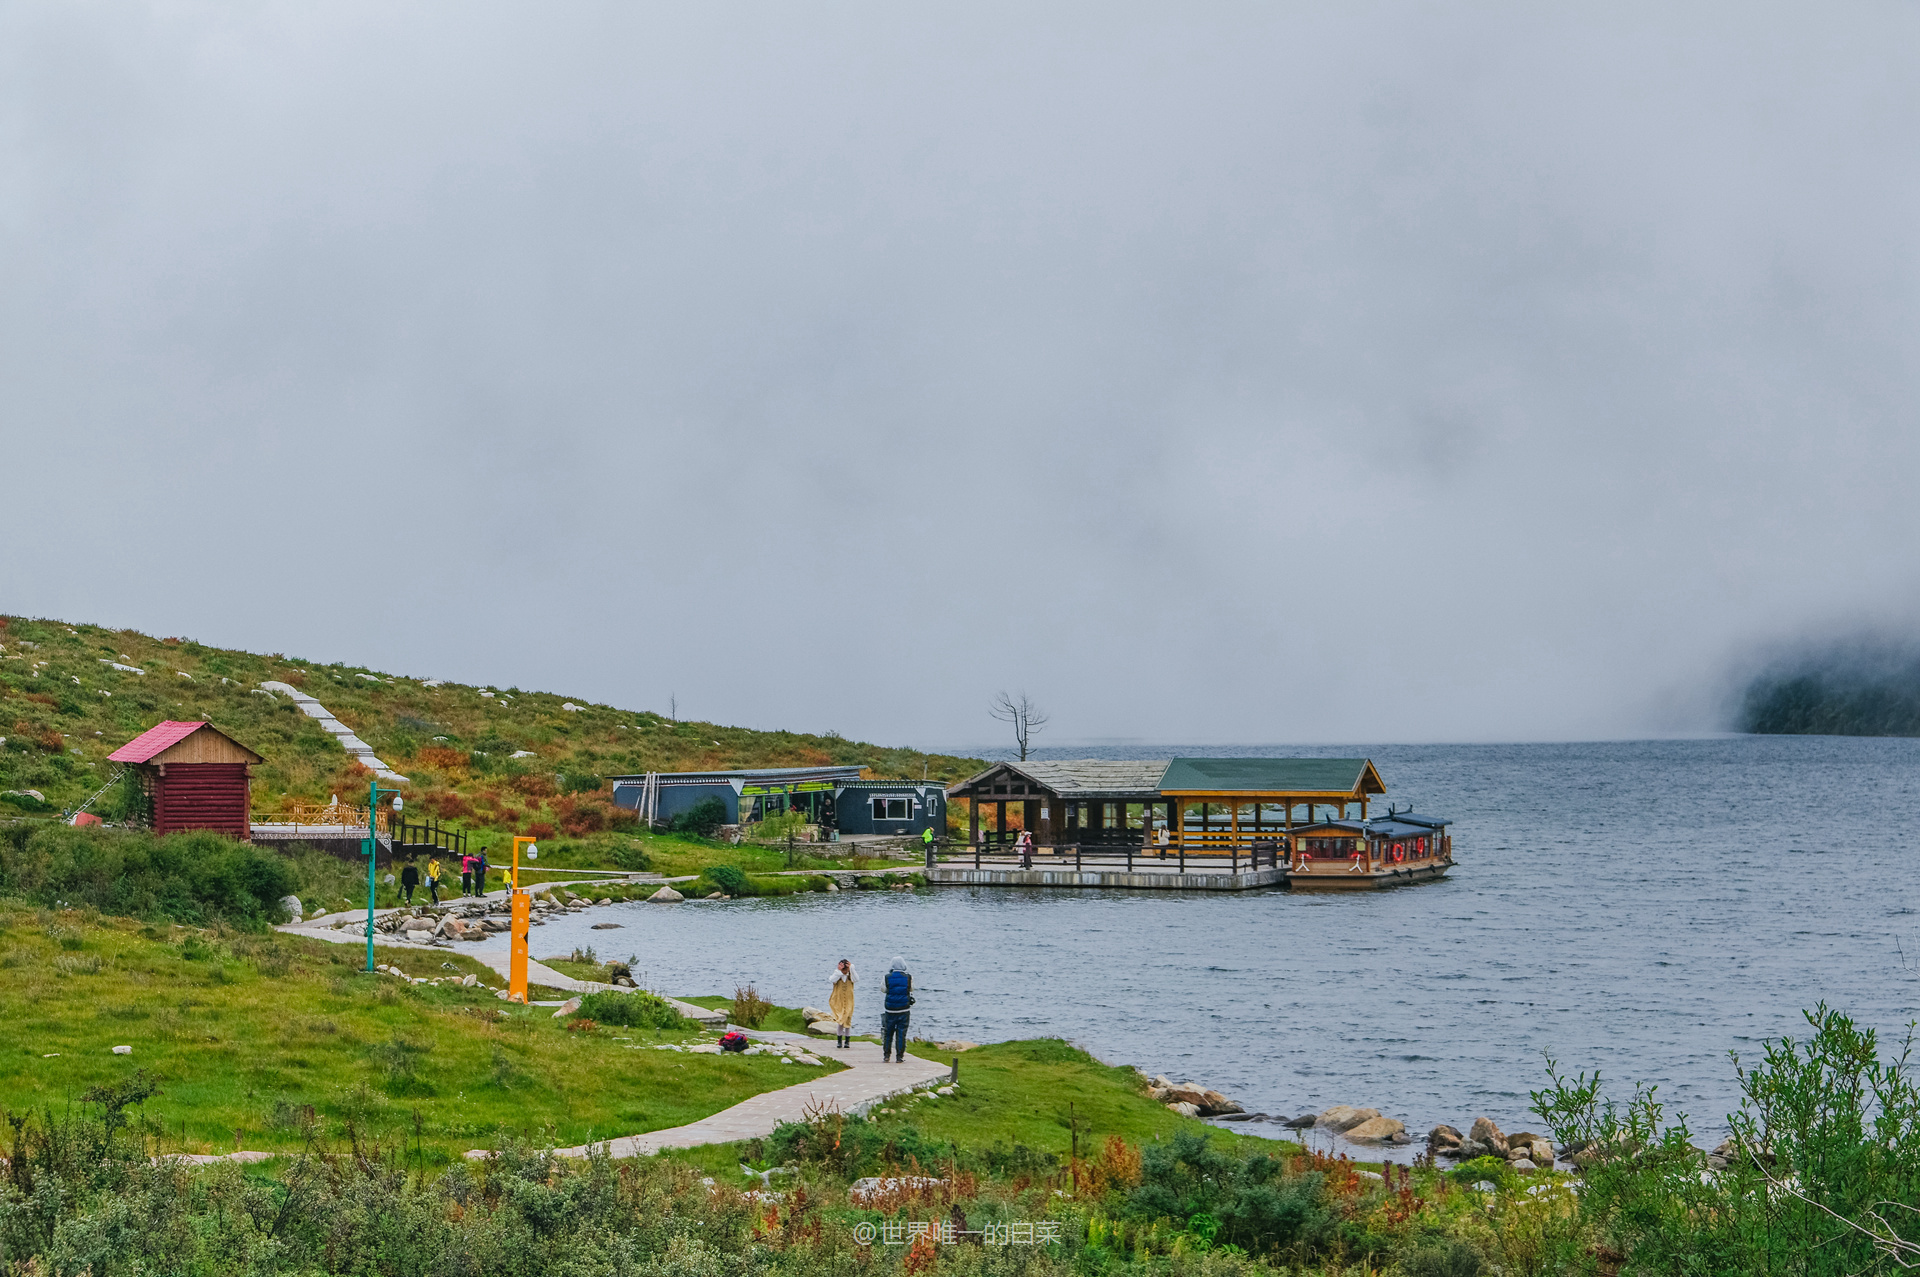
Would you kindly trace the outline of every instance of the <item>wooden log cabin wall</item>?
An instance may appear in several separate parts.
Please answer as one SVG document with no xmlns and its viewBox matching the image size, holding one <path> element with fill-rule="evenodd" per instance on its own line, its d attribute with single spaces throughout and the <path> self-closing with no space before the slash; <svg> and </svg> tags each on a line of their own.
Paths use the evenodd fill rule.
<svg viewBox="0 0 1920 1277">
<path fill-rule="evenodd" d="M 210 830 L 244 841 L 250 840 L 250 769 L 264 759 L 204 721 L 162 722 L 109 755 L 109 759 L 133 768 L 147 797 L 152 829 L 161 834 L 193 830 Z"/>
</svg>

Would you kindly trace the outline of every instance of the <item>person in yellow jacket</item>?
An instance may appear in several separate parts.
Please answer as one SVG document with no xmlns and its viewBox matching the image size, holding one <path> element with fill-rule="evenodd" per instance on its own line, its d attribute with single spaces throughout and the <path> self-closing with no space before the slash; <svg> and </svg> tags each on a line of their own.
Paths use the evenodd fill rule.
<svg viewBox="0 0 1920 1277">
<path fill-rule="evenodd" d="M 440 903 L 437 894 L 437 886 L 441 876 L 441 867 L 437 857 L 429 859 L 426 872 L 426 884 L 430 898 L 435 906 Z"/>
<path fill-rule="evenodd" d="M 850 1033 L 854 1014 L 856 978 L 854 970 L 849 961 L 842 958 L 833 973 L 829 1002 L 829 1012 L 838 1025 L 836 1047 L 844 1049 L 850 1047 Z"/>
</svg>

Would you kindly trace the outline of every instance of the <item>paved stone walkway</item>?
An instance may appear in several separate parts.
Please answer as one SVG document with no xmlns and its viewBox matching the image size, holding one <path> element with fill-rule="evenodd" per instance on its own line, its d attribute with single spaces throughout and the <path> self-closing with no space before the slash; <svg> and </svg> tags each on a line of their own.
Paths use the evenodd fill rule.
<svg viewBox="0 0 1920 1277">
<path fill-rule="evenodd" d="M 591 1149 L 604 1148 L 615 1158 L 642 1156 L 668 1148 L 686 1148 L 763 1137 L 781 1123 L 803 1120 L 811 1107 L 830 1104 L 845 1113 L 863 1113 L 887 1098 L 940 1081 L 951 1073 L 951 1065 L 909 1055 L 903 1063 L 882 1062 L 877 1043 L 856 1040 L 844 1051 L 802 1034 L 746 1031 L 762 1041 L 803 1043 L 814 1053 L 848 1066 L 843 1070 L 755 1096 L 704 1119 L 678 1127 L 553 1150 L 559 1156 L 586 1157 Z M 277 930 L 342 944 L 365 945 L 365 933 L 335 931 L 330 924 L 349 918 L 364 921 L 365 909 L 324 916 L 279 926 Z M 529 982 L 579 993 L 596 992 L 609 986 L 570 977 L 529 958 Z M 457 949 L 504 975 L 509 954 Z M 712 1022 L 718 1013 L 670 998 L 666 1000 L 688 1018 Z M 376 932 L 376 946 L 416 949 L 427 947 Z M 239 1154 L 207 1159 L 253 1158 L 258 1154 Z M 472 1150 L 466 1157 L 485 1158 L 487 1150 Z M 380 908 L 376 917 L 393 911 Z M 504 891 L 489 894 L 504 898 Z"/>
<path fill-rule="evenodd" d="M 819 1055 L 850 1066 L 844 1070 L 755 1096 L 709 1117 L 682 1126 L 552 1151 L 561 1156 L 586 1157 L 591 1149 L 604 1149 L 615 1159 L 647 1155 L 668 1148 L 686 1148 L 767 1136 L 779 1123 L 803 1120 L 811 1107 L 833 1104 L 843 1113 L 863 1113 L 886 1098 L 947 1078 L 951 1066 L 913 1056 L 900 1063 L 882 1062 L 876 1043 L 855 1040 L 847 1050 L 821 1046 L 820 1040 L 789 1033 L 755 1033 L 762 1040 L 806 1042 Z M 474 1150 L 468 1158 L 487 1157 L 486 1151 Z"/>
<path fill-rule="evenodd" d="M 333 737 L 354 759 L 375 772 L 379 778 L 405 782 L 408 778 L 395 772 L 375 755 L 371 747 L 331 713 L 315 698 L 284 682 L 270 681 L 259 684 L 259 689 L 269 694 L 285 696 Z"/>
</svg>

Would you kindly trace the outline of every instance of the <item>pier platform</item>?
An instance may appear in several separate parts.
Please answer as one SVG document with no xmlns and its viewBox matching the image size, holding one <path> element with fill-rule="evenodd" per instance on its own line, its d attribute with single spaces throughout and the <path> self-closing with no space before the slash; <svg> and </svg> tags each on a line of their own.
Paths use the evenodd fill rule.
<svg viewBox="0 0 1920 1277">
<path fill-rule="evenodd" d="M 1288 871 L 1284 867 L 1243 868 L 1238 871 L 1189 869 L 1183 873 L 1170 867 L 1148 869 L 1144 860 L 1137 860 L 1134 868 L 1085 866 L 1076 870 L 1071 865 L 1027 868 L 1011 867 L 972 867 L 954 863 L 937 865 L 924 871 L 928 884 L 938 886 L 993 886 L 1200 891 L 1237 891 L 1280 886 L 1286 881 Z"/>
</svg>

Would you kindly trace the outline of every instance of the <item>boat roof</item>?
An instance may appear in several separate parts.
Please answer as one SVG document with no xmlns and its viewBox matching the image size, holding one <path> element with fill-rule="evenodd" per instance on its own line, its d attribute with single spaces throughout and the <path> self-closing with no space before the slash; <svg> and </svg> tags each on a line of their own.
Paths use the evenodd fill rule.
<svg viewBox="0 0 1920 1277">
<path fill-rule="evenodd" d="M 1335 819 L 1294 826 L 1289 832 L 1295 835 L 1310 834 L 1318 830 L 1339 831 L 1344 834 L 1391 838 L 1424 836 L 1447 827 L 1453 822 L 1447 819 L 1427 816 L 1415 818 L 1409 813 L 1400 813 L 1393 817 L 1379 817 L 1363 821 L 1355 819 Z"/>
</svg>

